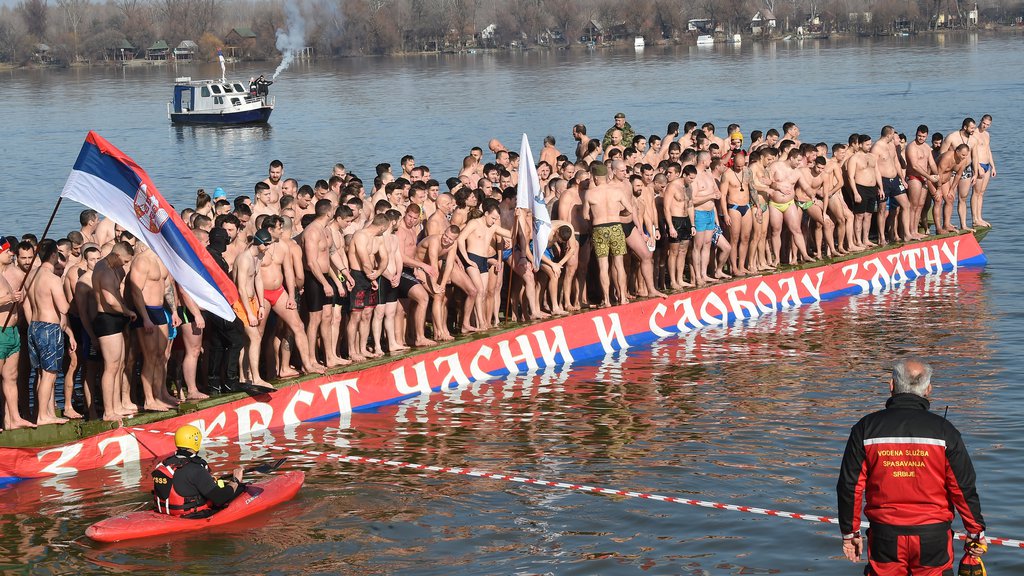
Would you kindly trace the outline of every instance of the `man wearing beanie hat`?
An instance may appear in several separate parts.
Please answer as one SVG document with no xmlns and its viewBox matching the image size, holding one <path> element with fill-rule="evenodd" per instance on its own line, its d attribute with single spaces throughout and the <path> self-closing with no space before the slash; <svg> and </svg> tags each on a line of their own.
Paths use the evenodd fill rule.
<svg viewBox="0 0 1024 576">
<path fill-rule="evenodd" d="M 275 241 L 268 230 L 262 228 L 252 236 L 249 246 L 236 257 L 233 268 L 234 280 L 239 292 L 239 300 L 232 304 L 237 316 L 243 320 L 243 326 L 248 342 L 246 350 L 249 372 L 248 380 L 254 387 L 274 389 L 272 385 L 260 376 L 259 367 L 261 336 L 259 329 L 266 317 L 264 288 L 259 270 L 261 262 L 269 247 Z"/>
<path fill-rule="evenodd" d="M 218 393 L 235 391 L 239 389 L 239 354 L 245 343 L 244 332 L 241 322 L 238 318 L 228 321 L 204 309 L 205 333 L 210 336 L 205 351 L 208 356 L 208 384 L 211 392 Z M 210 230 L 207 251 L 220 268 L 227 274 L 228 266 L 223 255 L 229 242 L 229 235 L 222 227 L 216 227 Z"/>
</svg>

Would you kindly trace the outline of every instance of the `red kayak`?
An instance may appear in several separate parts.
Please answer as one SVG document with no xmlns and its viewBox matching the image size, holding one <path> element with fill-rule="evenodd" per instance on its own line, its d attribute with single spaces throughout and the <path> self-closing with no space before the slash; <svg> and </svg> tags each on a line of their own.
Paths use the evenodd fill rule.
<svg viewBox="0 0 1024 576">
<path fill-rule="evenodd" d="M 92 525 L 86 531 L 87 536 L 99 542 L 112 542 L 200 530 L 227 524 L 239 519 L 253 515 L 293 498 L 304 483 L 304 471 L 290 471 L 259 482 L 247 485 L 244 491 L 231 501 L 226 507 L 210 517 L 201 519 L 185 519 L 151 511 L 133 512 L 109 518 Z"/>
</svg>

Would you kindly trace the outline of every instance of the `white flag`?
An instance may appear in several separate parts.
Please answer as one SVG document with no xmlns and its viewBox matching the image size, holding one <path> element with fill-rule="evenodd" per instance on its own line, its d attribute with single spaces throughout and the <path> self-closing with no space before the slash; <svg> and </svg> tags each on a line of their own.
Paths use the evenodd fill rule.
<svg viewBox="0 0 1024 576">
<path fill-rule="evenodd" d="M 524 132 L 520 152 L 520 165 L 518 186 L 517 207 L 529 209 L 533 212 L 534 229 L 533 234 L 534 242 L 533 246 L 535 268 L 539 269 L 542 255 L 547 248 L 552 226 L 550 217 L 545 203 L 544 192 L 541 186 L 527 136 Z"/>
</svg>

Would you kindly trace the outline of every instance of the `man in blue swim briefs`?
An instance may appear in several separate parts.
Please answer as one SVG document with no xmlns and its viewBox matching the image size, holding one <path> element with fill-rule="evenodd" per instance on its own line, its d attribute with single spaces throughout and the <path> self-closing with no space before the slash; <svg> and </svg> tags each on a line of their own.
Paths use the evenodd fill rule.
<svg viewBox="0 0 1024 576">
<path fill-rule="evenodd" d="M 167 390 L 166 377 L 168 344 L 171 333 L 180 324 L 175 301 L 175 291 L 170 288 L 173 282 L 167 269 L 154 252 L 140 242 L 135 249 L 135 258 L 129 272 L 127 283 L 132 303 L 138 316 L 133 326 L 138 337 L 143 360 L 141 374 L 144 396 L 144 409 L 151 411 L 167 411 L 177 406 L 178 400 Z"/>
</svg>

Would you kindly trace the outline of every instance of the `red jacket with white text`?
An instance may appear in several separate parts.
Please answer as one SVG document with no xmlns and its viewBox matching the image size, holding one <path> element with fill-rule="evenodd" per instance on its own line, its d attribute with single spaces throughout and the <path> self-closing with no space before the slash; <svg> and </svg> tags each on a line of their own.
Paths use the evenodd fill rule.
<svg viewBox="0 0 1024 576">
<path fill-rule="evenodd" d="M 985 526 L 975 485 L 975 471 L 959 432 L 947 419 L 929 411 L 929 400 L 913 394 L 897 394 L 888 399 L 885 409 L 864 417 L 852 428 L 843 459 L 837 488 L 840 527 L 844 535 L 860 531 L 861 507 L 870 523 L 894 526 L 916 526 L 952 522 L 954 508 L 959 512 L 968 533 L 974 535 L 982 533 Z"/>
</svg>

